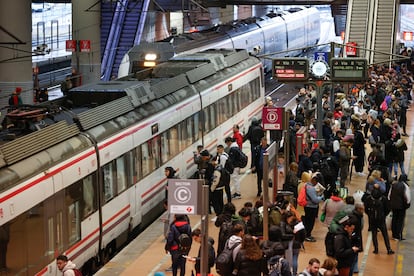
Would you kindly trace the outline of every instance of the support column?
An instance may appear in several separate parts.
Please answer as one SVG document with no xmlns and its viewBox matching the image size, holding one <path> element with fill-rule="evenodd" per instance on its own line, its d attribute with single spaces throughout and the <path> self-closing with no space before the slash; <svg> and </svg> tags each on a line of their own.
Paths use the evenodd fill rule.
<svg viewBox="0 0 414 276">
<path fill-rule="evenodd" d="M 97 0 L 72 0 L 72 11 L 73 33 L 73 39 L 78 41 L 81 40 L 90 40 L 91 44 L 91 49 L 89 53 L 77 51 L 72 54 L 72 66 L 82 77 L 82 84 L 94 82 L 100 80 L 101 53 L 100 52 L 100 26 L 101 16 L 100 5 L 95 5 Z"/>
<path fill-rule="evenodd" d="M 31 0 L 15 0 L 13 1 L 0 1 L 0 35 L 0 109 L 8 104 L 8 98 L 17 86 L 22 88 L 21 98 L 25 104 L 33 104 L 32 58 L 31 33 L 32 25 Z"/>
</svg>

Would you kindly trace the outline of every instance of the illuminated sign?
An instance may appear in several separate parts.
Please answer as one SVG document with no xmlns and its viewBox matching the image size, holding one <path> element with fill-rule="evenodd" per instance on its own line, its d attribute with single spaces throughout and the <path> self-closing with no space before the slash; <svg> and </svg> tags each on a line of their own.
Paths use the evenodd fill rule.
<svg viewBox="0 0 414 276">
<path fill-rule="evenodd" d="M 303 81 L 308 81 L 309 64 L 308 59 L 304 58 L 278 58 L 273 60 L 273 77 L 282 82 L 294 81 L 298 82 Z"/>
<path fill-rule="evenodd" d="M 331 61 L 331 80 L 333 81 L 354 82 L 352 81 L 360 82 L 366 80 L 367 76 L 367 60 L 363 58 L 333 58 Z"/>
</svg>

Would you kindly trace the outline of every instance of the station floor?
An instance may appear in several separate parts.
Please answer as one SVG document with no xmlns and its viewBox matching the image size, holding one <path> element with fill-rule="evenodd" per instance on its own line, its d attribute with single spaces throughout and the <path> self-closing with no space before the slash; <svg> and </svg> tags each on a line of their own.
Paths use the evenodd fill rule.
<svg viewBox="0 0 414 276">
<path fill-rule="evenodd" d="M 126 276 L 145 275 L 152 276 L 157 272 L 161 272 L 168 276 L 173 274 L 165 271 L 171 264 L 171 257 L 164 251 L 163 223 L 161 219 L 154 223 L 99 271 L 96 275 L 119 275 Z M 365 214 L 364 218 L 366 223 L 363 232 L 364 252 L 359 254 L 359 273 L 354 275 L 413 275 L 414 269 L 411 263 L 414 255 L 414 209 L 412 206 L 407 213 L 404 241 L 397 241 L 391 240 L 391 247 L 397 253 L 393 255 L 387 255 L 382 235 L 378 234 L 379 246 L 379 254 L 372 254 L 373 249 L 371 233 L 367 231 L 367 218 Z M 305 249 L 299 253 L 299 271 L 303 271 L 310 258 L 316 257 L 322 262 L 326 257 L 325 253 L 324 240 L 327 229 L 321 222 L 317 221 L 312 235 L 316 238 L 317 242 L 305 242 Z M 245 170 L 241 187 L 242 199 L 232 200 L 238 211 L 247 200 L 254 203 L 257 199 L 256 175 Z M 414 180 L 414 165 L 412 141 L 414 134 L 414 110 L 409 110 L 407 115 L 409 124 L 407 131 L 410 136 L 404 138 L 408 147 L 405 157 L 405 165 L 409 178 Z M 359 176 L 354 173 L 351 182 L 347 185 L 351 195 L 358 190 L 365 190 L 366 176 Z M 209 215 L 209 222 L 208 235 L 214 238 L 217 245 L 218 230 L 213 221 L 214 215 Z M 190 219 L 193 229 L 200 226 L 200 215 L 191 215 Z M 199 245 L 194 242 L 189 256 L 197 256 Z M 190 275 L 195 266 L 187 261 L 186 270 L 186 275 Z M 244 147 L 244 152 L 250 151 L 247 143 Z M 367 142 L 366 149 L 368 154 L 371 149 Z M 218 275 L 213 268 L 212 275 Z M 272 193 L 271 187 L 268 194 Z M 367 172 L 367 166 L 364 171 Z"/>
</svg>

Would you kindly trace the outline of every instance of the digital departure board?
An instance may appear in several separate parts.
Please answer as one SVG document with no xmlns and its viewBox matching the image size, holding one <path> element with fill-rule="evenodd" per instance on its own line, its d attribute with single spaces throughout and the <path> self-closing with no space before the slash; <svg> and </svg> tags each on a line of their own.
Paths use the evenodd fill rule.
<svg viewBox="0 0 414 276">
<path fill-rule="evenodd" d="M 304 58 L 277 58 L 273 60 L 273 77 L 282 82 L 296 82 L 307 81 L 308 79 L 309 67 L 309 63 L 308 59 Z"/>
<path fill-rule="evenodd" d="M 331 58 L 331 80 L 334 81 L 351 82 L 355 81 L 358 82 L 366 80 L 367 76 L 367 60 L 363 58 Z"/>
</svg>

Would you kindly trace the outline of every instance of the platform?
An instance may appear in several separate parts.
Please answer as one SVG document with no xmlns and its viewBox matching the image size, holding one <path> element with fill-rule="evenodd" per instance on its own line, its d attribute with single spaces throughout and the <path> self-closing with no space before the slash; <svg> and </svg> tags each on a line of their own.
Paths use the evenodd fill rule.
<svg viewBox="0 0 414 276">
<path fill-rule="evenodd" d="M 164 251 L 163 223 L 161 220 L 155 222 L 105 266 L 95 275 L 120 275 L 125 276 L 146 275 L 151 276 L 158 272 L 163 272 L 167 276 L 173 274 L 164 270 L 171 265 L 171 256 Z M 364 252 L 359 254 L 359 274 L 354 275 L 412 275 L 414 269 L 410 262 L 414 255 L 414 225 L 414 207 L 407 210 L 407 219 L 404 236 L 406 240 L 397 242 L 391 239 L 391 247 L 397 253 L 393 255 L 387 255 L 382 236 L 379 234 L 379 255 L 372 254 L 373 248 L 371 235 L 368 231 L 368 218 L 364 214 L 365 225 L 363 231 Z M 325 253 L 324 240 L 327 228 L 318 220 L 312 233 L 317 242 L 305 242 L 305 249 L 299 253 L 299 272 L 305 268 L 309 259 L 315 257 L 323 261 L 326 257 Z M 246 201 L 256 202 L 256 174 L 250 174 L 248 170 L 243 170 L 244 174 L 241 189 L 243 199 L 233 200 L 238 211 Z M 409 124 L 407 128 L 409 136 L 404 138 L 408 147 L 405 158 L 407 171 L 409 171 L 409 179 L 414 179 L 414 158 L 412 142 L 414 134 L 414 110 L 409 110 L 407 114 Z M 365 189 L 366 177 L 353 174 L 351 183 L 347 186 L 351 195 L 356 191 Z M 217 246 L 218 229 L 211 220 L 214 216 L 210 214 L 209 223 L 209 235 L 215 239 Z M 192 229 L 200 226 L 200 216 L 190 216 Z M 189 256 L 197 256 L 199 245 L 195 243 L 190 252 Z M 194 267 L 192 263 L 187 262 L 186 275 L 190 275 Z M 248 153 L 250 148 L 248 143 L 244 143 L 243 148 L 244 152 Z M 367 142 L 367 155 L 371 148 Z M 217 275 L 213 267 L 212 274 Z M 363 169 L 367 172 L 367 166 Z M 269 193 L 273 192 L 269 188 Z M 414 198 L 412 190 L 412 198 Z"/>
</svg>

